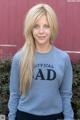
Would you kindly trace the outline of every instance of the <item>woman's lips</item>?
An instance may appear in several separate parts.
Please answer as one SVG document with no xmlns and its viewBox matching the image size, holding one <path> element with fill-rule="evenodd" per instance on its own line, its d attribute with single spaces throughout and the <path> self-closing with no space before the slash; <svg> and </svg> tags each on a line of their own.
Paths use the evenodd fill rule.
<svg viewBox="0 0 80 120">
<path fill-rule="evenodd" d="M 39 39 L 43 39 L 47 36 L 38 36 Z"/>
</svg>

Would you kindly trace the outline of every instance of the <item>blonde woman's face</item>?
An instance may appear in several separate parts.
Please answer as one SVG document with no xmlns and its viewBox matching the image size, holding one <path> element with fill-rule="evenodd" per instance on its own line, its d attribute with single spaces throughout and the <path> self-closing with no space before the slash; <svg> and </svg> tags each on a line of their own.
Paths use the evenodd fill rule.
<svg viewBox="0 0 80 120">
<path fill-rule="evenodd" d="M 43 45 L 50 44 L 49 40 L 50 42 L 51 32 L 50 27 L 46 16 L 44 15 L 40 17 L 36 20 L 34 27 L 33 25 L 32 33 L 35 41 L 35 43 L 37 46 L 41 45 L 39 46 Z"/>
</svg>

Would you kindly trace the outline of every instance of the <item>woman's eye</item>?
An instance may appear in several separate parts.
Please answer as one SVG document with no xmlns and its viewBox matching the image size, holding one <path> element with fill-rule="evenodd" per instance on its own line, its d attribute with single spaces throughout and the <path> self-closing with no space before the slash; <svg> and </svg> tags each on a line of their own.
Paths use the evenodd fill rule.
<svg viewBox="0 0 80 120">
<path fill-rule="evenodd" d="M 44 28 L 49 28 L 49 25 L 44 25 Z"/>
<path fill-rule="evenodd" d="M 38 25 L 34 25 L 33 29 L 34 28 L 39 28 L 39 26 Z"/>
</svg>

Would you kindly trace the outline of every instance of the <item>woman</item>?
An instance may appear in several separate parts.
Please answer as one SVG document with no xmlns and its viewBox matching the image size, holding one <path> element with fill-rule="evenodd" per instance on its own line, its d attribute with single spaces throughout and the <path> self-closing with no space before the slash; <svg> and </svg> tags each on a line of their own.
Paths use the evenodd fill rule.
<svg viewBox="0 0 80 120">
<path fill-rule="evenodd" d="M 73 118 L 73 111 L 71 106 L 72 88 L 72 68 L 71 64 L 70 59 L 67 53 L 57 48 L 53 45 L 54 40 L 57 34 L 57 28 L 58 28 L 56 15 L 53 9 L 47 4 L 39 4 L 34 6 L 28 11 L 28 12 L 25 19 L 24 30 L 24 35 L 26 40 L 24 45 L 20 51 L 16 53 L 14 57 L 13 58 L 11 70 L 10 81 L 10 96 L 8 105 L 9 109 L 9 114 L 8 116 L 9 120 L 54 120 L 63 119 L 63 115 L 65 120 L 72 120 Z"/>
</svg>

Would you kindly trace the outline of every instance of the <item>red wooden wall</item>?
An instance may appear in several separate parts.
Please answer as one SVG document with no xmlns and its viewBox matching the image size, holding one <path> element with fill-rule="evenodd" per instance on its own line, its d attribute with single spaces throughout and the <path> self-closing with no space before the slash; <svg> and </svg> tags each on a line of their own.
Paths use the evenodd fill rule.
<svg viewBox="0 0 80 120">
<path fill-rule="evenodd" d="M 24 41 L 23 32 L 23 26 L 25 15 L 28 9 L 32 7 L 34 5 L 38 3 L 47 3 L 51 5 L 54 9 L 56 13 L 58 18 L 59 30 L 58 35 L 55 41 L 56 46 L 66 51 L 70 54 L 71 58 L 74 61 L 78 61 L 76 60 L 80 59 L 80 2 L 76 0 L 0 0 L 0 58 L 1 58 L 5 56 L 13 55 L 23 44 L 25 40 Z"/>
</svg>

